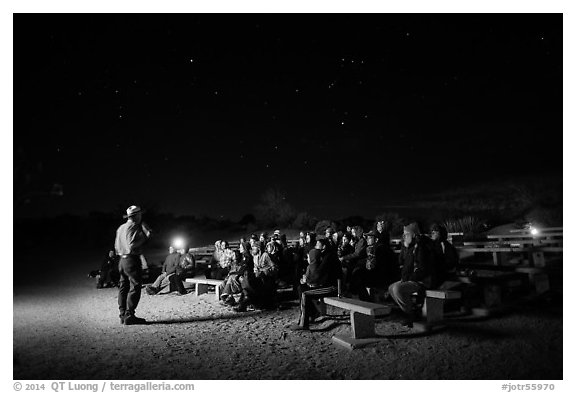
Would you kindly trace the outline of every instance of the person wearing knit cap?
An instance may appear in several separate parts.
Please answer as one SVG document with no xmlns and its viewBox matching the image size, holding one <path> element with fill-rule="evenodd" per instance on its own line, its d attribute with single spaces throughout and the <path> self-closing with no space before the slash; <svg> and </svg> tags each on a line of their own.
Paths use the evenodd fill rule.
<svg viewBox="0 0 576 393">
<path fill-rule="evenodd" d="M 300 281 L 300 285 L 298 288 L 300 303 L 300 315 L 299 322 L 290 326 L 290 330 L 305 330 L 309 329 L 310 319 L 315 319 L 319 313 L 313 301 L 329 296 L 333 296 L 337 295 L 337 282 L 341 275 L 341 269 L 340 264 L 334 252 L 329 248 L 327 239 L 321 239 L 317 241 L 315 248 L 308 253 L 309 263 L 305 274 Z"/>
<path fill-rule="evenodd" d="M 431 286 L 432 282 L 433 268 L 433 255 L 430 242 L 426 237 L 421 236 L 419 227 L 417 223 L 412 223 L 404 227 L 403 242 L 399 258 L 399 262 L 401 267 L 401 280 L 394 283 L 389 286 L 389 293 L 394 300 L 407 315 L 407 319 L 404 323 L 405 326 L 412 327 L 413 323 L 417 318 L 417 312 L 414 308 L 412 297 L 412 293 L 421 293 Z"/>
</svg>

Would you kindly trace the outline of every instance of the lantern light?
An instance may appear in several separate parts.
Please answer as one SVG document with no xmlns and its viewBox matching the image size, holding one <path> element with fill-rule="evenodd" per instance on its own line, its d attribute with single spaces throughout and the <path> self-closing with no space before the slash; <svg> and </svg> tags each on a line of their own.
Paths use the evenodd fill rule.
<svg viewBox="0 0 576 393">
<path fill-rule="evenodd" d="M 173 247 L 177 249 L 182 249 L 185 245 L 184 239 L 180 237 L 178 237 L 174 239 L 172 243 Z"/>
</svg>

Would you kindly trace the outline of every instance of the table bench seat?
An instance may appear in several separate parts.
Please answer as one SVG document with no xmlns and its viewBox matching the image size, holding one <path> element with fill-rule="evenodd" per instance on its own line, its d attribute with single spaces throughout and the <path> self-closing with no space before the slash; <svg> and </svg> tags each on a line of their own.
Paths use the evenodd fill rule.
<svg viewBox="0 0 576 393">
<path fill-rule="evenodd" d="M 196 296 L 203 294 L 208 292 L 208 288 L 211 286 L 215 286 L 215 293 L 218 299 L 220 299 L 220 285 L 225 281 L 221 280 L 199 278 L 187 278 L 186 282 L 195 284 L 195 290 Z"/>
<path fill-rule="evenodd" d="M 350 318 L 352 330 L 351 337 L 340 335 L 333 336 L 332 340 L 336 343 L 350 349 L 361 347 L 381 340 L 375 334 L 375 316 L 389 315 L 391 311 L 391 307 L 385 305 L 363 301 L 357 299 L 334 297 L 326 297 L 324 300 L 325 304 L 351 311 L 350 312 Z"/>
</svg>

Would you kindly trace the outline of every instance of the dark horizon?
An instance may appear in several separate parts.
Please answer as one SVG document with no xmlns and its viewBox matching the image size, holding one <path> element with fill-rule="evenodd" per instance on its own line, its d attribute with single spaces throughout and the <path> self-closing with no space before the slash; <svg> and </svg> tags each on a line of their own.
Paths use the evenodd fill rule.
<svg viewBox="0 0 576 393">
<path fill-rule="evenodd" d="M 102 212 L 133 203 L 158 204 L 164 213 L 237 219 L 253 210 L 261 195 L 272 186 L 285 191 L 288 202 L 298 210 L 321 216 L 375 216 L 383 206 L 405 204 L 432 193 L 500 179 L 562 177 L 562 15 L 451 15 L 14 15 L 14 108 L 15 217 Z M 46 197 L 55 184 L 62 185 L 63 197 Z M 21 195 L 33 195 L 27 203 L 19 203 Z"/>
</svg>

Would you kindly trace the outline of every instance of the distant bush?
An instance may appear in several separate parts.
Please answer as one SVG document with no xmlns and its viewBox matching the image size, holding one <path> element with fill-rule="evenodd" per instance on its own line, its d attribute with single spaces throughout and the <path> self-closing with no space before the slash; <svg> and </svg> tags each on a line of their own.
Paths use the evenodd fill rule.
<svg viewBox="0 0 576 393">
<path fill-rule="evenodd" d="M 261 202 L 255 208 L 258 221 L 261 225 L 266 227 L 279 226 L 286 227 L 292 224 L 296 216 L 296 210 L 287 202 L 285 193 L 275 188 L 266 190 L 261 198 Z"/>
<path fill-rule="evenodd" d="M 563 212 L 562 208 L 542 207 L 538 207 L 525 214 L 525 219 L 532 224 L 538 226 L 550 227 L 563 226 Z"/>
<path fill-rule="evenodd" d="M 298 213 L 291 226 L 292 228 L 300 230 L 308 230 L 315 227 L 318 221 L 317 219 L 306 212 L 302 212 Z"/>
<path fill-rule="evenodd" d="M 316 234 L 320 235 L 324 235 L 327 228 L 331 227 L 332 229 L 337 230 L 337 225 L 335 222 L 328 220 L 321 220 L 316 224 L 315 229 Z"/>
<path fill-rule="evenodd" d="M 471 238 L 475 237 L 486 230 L 485 222 L 473 216 L 465 216 L 465 217 L 453 219 L 446 220 L 444 223 L 449 233 L 463 232 L 465 238 Z"/>
</svg>

